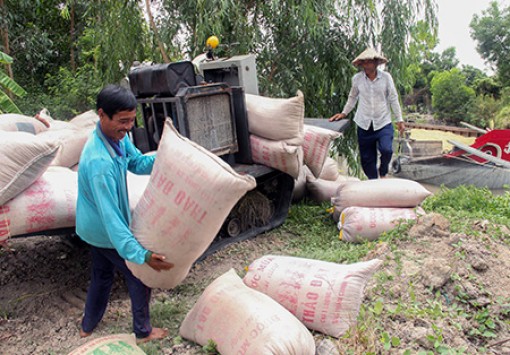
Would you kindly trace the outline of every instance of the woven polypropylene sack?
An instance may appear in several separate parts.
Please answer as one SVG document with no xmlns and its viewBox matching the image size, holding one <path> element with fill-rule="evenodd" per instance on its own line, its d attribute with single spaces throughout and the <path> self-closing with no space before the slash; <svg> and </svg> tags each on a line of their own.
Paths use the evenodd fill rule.
<svg viewBox="0 0 510 355">
<path fill-rule="evenodd" d="M 0 160 L 1 164 L 0 175 L 0 206 L 16 196 L 28 187 L 44 173 L 55 157 L 59 148 L 59 142 L 44 139 L 32 134 L 23 132 L 16 132 L 0 131 Z"/>
<path fill-rule="evenodd" d="M 331 144 L 335 139 L 341 136 L 341 133 L 331 130 L 319 127 L 304 124 L 304 141 L 303 145 L 304 157 L 304 162 L 309 168 L 315 177 L 319 177 L 322 171 L 326 159 L 329 155 Z"/>
<path fill-rule="evenodd" d="M 59 167 L 50 167 L 38 179 L 22 192 L 2 206 L 0 206 L 0 241 L 6 240 L 10 237 L 27 234 L 75 226 L 77 191 L 77 173 L 67 168 Z"/>
<path fill-rule="evenodd" d="M 417 182 L 406 179 L 373 179 L 375 180 L 354 181 L 350 181 L 340 184 L 335 195 L 331 200 L 337 212 L 341 213 L 345 208 L 353 206 L 364 207 L 392 207 L 409 208 L 418 206 L 427 197 L 432 193 Z"/>
<path fill-rule="evenodd" d="M 285 141 L 273 141 L 256 136 L 252 134 L 250 138 L 252 157 L 253 161 L 256 163 L 268 166 L 286 173 L 293 177 L 296 180 L 303 165 L 303 150 L 301 146 L 288 145 Z"/>
<path fill-rule="evenodd" d="M 91 340 L 73 351 L 68 355 L 97 355 L 101 354 L 116 355 L 141 355 L 146 354 L 136 343 L 136 338 L 134 334 L 114 334 Z"/>
<path fill-rule="evenodd" d="M 48 130 L 45 124 L 38 120 L 33 117 L 23 115 L 19 114 L 0 114 L 0 131 L 23 132 L 33 134 L 37 134 L 42 132 Z"/>
<path fill-rule="evenodd" d="M 358 207 L 354 206 L 346 208 L 342 212 L 338 223 L 339 235 L 340 239 L 347 242 L 356 242 L 371 241 L 377 239 L 383 232 L 387 232 L 395 228 L 400 223 L 416 220 L 417 216 L 413 208 L 395 208 L 373 207 Z"/>
<path fill-rule="evenodd" d="M 235 172 L 232 167 L 218 157 L 197 144 L 180 135 L 169 120 L 167 119 L 148 186 L 133 213 L 132 230 L 138 241 L 147 249 L 153 252 L 165 255 L 168 261 L 174 264 L 173 269 L 157 272 L 145 264 L 127 263 L 132 273 L 149 287 L 172 288 L 181 282 L 187 275 L 192 265 L 210 245 L 231 210 L 244 194 L 256 186 L 255 179 L 249 175 L 241 175 Z"/>
<path fill-rule="evenodd" d="M 246 285 L 271 297 L 291 312 L 308 328 L 335 337 L 341 336 L 352 326 L 356 324 L 359 309 L 363 299 L 365 287 L 368 281 L 377 270 L 382 262 L 378 259 L 351 264 L 340 264 L 317 260 L 286 256 L 266 255 L 252 262 L 243 280 Z"/>
<path fill-rule="evenodd" d="M 349 181 L 359 181 L 359 178 L 354 177 L 339 175 L 335 181 L 331 181 L 313 177 L 313 175 L 308 175 L 306 179 L 306 188 L 308 197 L 312 200 L 320 202 L 330 201 L 334 197 L 339 186 L 343 183 Z"/>
<path fill-rule="evenodd" d="M 235 355 L 239 354 L 254 355 L 289 355 L 315 355 L 315 345 L 314 338 L 304 325 L 282 306 L 266 295 L 247 287 L 233 269 L 232 269 L 215 280 L 208 286 L 185 318 L 180 327 L 180 335 L 185 338 L 204 346 L 211 340 L 215 342 L 217 350 L 223 355 Z"/>
<path fill-rule="evenodd" d="M 99 116 L 94 110 L 90 110 L 76 116 L 69 121 L 70 124 L 79 128 L 91 129 L 95 128 L 96 125 L 99 120 Z"/>
<path fill-rule="evenodd" d="M 51 164 L 55 166 L 69 167 L 69 168 L 79 163 L 81 153 L 90 133 L 90 130 L 80 129 L 64 128 L 56 130 L 51 129 L 41 133 L 37 136 L 49 141 L 53 141 L 61 146 Z"/>
<path fill-rule="evenodd" d="M 323 166 L 322 170 L 319 176 L 320 179 L 322 179 L 330 181 L 335 181 L 339 176 L 340 175 L 339 168 L 338 164 L 336 160 L 328 156 L 325 160 Z"/>
<path fill-rule="evenodd" d="M 288 144 L 301 146 L 303 144 L 304 136 L 304 114 L 305 110 L 304 103 L 304 97 L 301 91 L 298 91 L 297 96 L 289 98 L 272 98 L 249 94 L 245 94 L 248 120 L 250 133 L 263 138 L 278 141 L 284 141 Z"/>
</svg>

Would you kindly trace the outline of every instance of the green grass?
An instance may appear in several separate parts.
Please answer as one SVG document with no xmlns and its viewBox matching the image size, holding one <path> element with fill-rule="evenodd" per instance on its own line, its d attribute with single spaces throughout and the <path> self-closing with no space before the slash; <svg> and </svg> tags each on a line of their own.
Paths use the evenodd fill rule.
<svg viewBox="0 0 510 355">
<path fill-rule="evenodd" d="M 391 252 L 394 268 L 390 272 L 382 270 L 374 275 L 377 290 L 372 298 L 368 297 L 361 306 L 357 324 L 339 341 L 342 353 L 354 353 L 375 354 L 382 350 L 386 352 L 413 353 L 404 346 L 397 334 L 390 334 L 384 322 L 390 319 L 427 319 L 431 323 L 431 332 L 427 336 L 433 350 L 420 353 L 427 354 L 463 354 L 464 350 L 446 347 L 441 328 L 435 324 L 449 321 L 452 327 L 460 327 L 455 320 L 463 316 L 480 325 L 470 336 L 483 341 L 487 338 L 492 338 L 494 327 L 508 327 L 508 323 L 492 322 L 491 314 L 483 307 L 474 307 L 462 298 L 461 291 L 456 297 L 448 296 L 444 292 L 430 290 L 429 300 L 418 299 L 415 293 L 415 286 L 411 280 L 400 285 L 402 291 L 396 296 L 388 286 L 396 284 L 396 278 L 402 277 L 403 260 L 406 256 L 399 248 L 400 243 L 420 243 L 411 239 L 407 233 L 414 223 L 403 223 L 393 230 L 383 234 L 377 241 L 360 243 L 347 243 L 339 240 L 337 227 L 328 210 L 332 206 L 328 203 L 318 204 L 304 201 L 292 205 L 288 217 L 283 225 L 270 232 L 284 242 L 284 253 L 294 256 L 340 263 L 351 263 L 358 262 L 381 243 L 385 243 Z M 510 192 L 494 196 L 489 190 L 470 187 L 460 187 L 455 189 L 442 188 L 440 192 L 426 199 L 422 206 L 428 212 L 437 212 L 446 217 L 451 223 L 451 232 L 465 233 L 469 235 L 476 235 L 472 228 L 475 221 L 486 221 L 484 234 L 510 243 L 510 237 L 507 229 L 510 224 Z M 172 290 L 169 297 L 156 300 L 152 308 L 154 326 L 168 327 L 172 336 L 165 341 L 142 345 L 142 349 L 148 354 L 157 354 L 184 340 L 178 336 L 178 328 L 192 304 L 211 280 L 204 280 L 197 284 L 183 284 Z M 215 354 L 214 344 L 209 344 L 200 351 L 205 354 Z M 461 253 L 451 256 L 462 260 Z M 504 299 L 500 302 L 507 305 L 510 299 Z M 452 274 L 452 283 L 457 275 Z M 385 259 L 385 264 L 391 261 Z"/>
<path fill-rule="evenodd" d="M 286 221 L 280 229 L 281 232 L 289 233 L 295 237 L 289 239 L 289 247 L 290 255 L 294 256 L 340 263 L 350 263 L 357 262 L 373 249 L 376 243 L 370 242 L 356 244 L 343 242 L 338 238 L 339 232 L 337 226 L 327 209 L 331 207 L 328 203 L 324 203 L 320 205 L 303 202 L 292 206 Z"/>
<path fill-rule="evenodd" d="M 499 238 L 505 242 L 510 243 L 510 237 L 502 228 L 502 226 L 510 227 L 510 193 L 507 188 L 502 195 L 494 195 L 489 189 L 483 188 L 477 188 L 470 186 L 461 186 L 453 189 L 442 187 L 439 193 L 426 199 L 423 204 L 423 208 L 428 212 L 436 212 L 441 214 L 447 218 L 450 222 L 452 232 L 467 233 L 472 233 L 472 223 L 478 221 L 487 221 L 487 233 Z"/>
</svg>

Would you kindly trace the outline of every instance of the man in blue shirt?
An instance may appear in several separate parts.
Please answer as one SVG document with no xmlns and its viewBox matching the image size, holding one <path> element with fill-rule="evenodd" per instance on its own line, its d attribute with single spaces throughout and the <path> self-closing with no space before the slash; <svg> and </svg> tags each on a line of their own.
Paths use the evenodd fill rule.
<svg viewBox="0 0 510 355">
<path fill-rule="evenodd" d="M 395 115 L 399 132 L 403 133 L 405 128 L 397 92 L 392 78 L 390 74 L 377 68 L 381 64 L 386 63 L 387 59 L 370 47 L 353 60 L 354 66 L 359 66 L 364 69 L 353 76 L 351 89 L 346 103 L 341 113 L 334 114 L 329 120 L 333 121 L 345 118 L 358 103 L 354 119 L 357 127 L 358 142 L 362 168 L 367 177 L 371 179 L 384 178 L 388 172 L 388 167 L 392 157 L 393 128 L 391 114 Z M 379 169 L 377 169 L 377 153 L 378 149 L 381 155 Z"/>
<path fill-rule="evenodd" d="M 133 127 L 136 117 L 136 97 L 127 89 L 114 85 L 108 85 L 98 94 L 96 107 L 100 120 L 85 145 L 81 155 L 78 172 L 78 193 L 76 215 L 76 230 L 81 239 L 90 245 L 92 260 L 92 274 L 79 336 L 85 337 L 90 335 L 102 318 L 106 309 L 116 269 L 124 275 L 131 300 L 133 317 L 133 327 L 138 343 L 165 337 L 168 333 L 167 329 L 153 328 L 150 323 L 149 306 L 151 290 L 132 274 L 126 265 L 125 260 L 140 264 L 146 263 L 152 268 L 158 271 L 171 269 L 174 265 L 165 261 L 165 257 L 147 250 L 136 240 L 129 227 L 131 221 L 126 180 L 127 170 L 137 174 L 150 174 L 154 165 L 155 156 L 144 156 L 131 142 L 127 134 Z"/>
</svg>

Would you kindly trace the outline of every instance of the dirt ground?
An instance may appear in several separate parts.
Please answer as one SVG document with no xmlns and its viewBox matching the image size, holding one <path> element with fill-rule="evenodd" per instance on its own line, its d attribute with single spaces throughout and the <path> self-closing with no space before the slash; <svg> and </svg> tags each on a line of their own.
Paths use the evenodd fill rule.
<svg viewBox="0 0 510 355">
<path fill-rule="evenodd" d="M 447 221 L 436 215 L 426 215 L 410 232 L 411 238 L 403 238 L 395 249 L 381 242 L 365 259 L 378 258 L 385 260 L 381 270 L 386 279 L 383 289 L 375 277 L 368 283 L 365 293 L 366 300 L 383 300 L 386 311 L 381 314 L 386 332 L 400 339 L 401 344 L 389 351 L 384 349 L 382 344 L 374 345 L 378 353 L 402 353 L 403 349 L 413 349 L 412 354 L 422 350 L 438 353 L 437 339 L 450 348 L 463 349 L 458 353 L 475 354 L 482 352 L 493 354 L 510 354 L 510 247 L 486 235 L 487 223 L 481 221 L 473 226 L 474 235 L 452 234 Z M 87 341 L 78 337 L 78 329 L 89 279 L 89 253 L 83 245 L 70 236 L 40 236 L 11 240 L 12 252 L 0 251 L 0 354 L 66 354 Z M 210 281 L 232 268 L 240 271 L 254 259 L 268 253 L 285 254 L 285 233 L 269 233 L 262 236 L 229 246 L 197 263 L 185 281 L 186 285 Z M 119 277 L 113 289 L 110 305 L 103 321 L 92 337 L 98 337 L 113 333 L 112 329 L 129 332 L 131 322 L 129 300 L 122 281 Z M 318 354 L 343 354 L 349 346 L 362 355 L 371 341 L 380 343 L 380 339 L 372 338 L 358 329 L 350 339 L 329 339 L 324 345 L 324 337 L 314 332 L 316 343 L 323 348 Z M 465 308 L 465 316 L 436 318 L 433 310 L 412 315 L 412 304 L 426 305 L 431 302 L 434 294 L 441 295 L 438 301 L 445 309 L 455 303 Z M 186 342 L 164 348 L 163 354 L 199 354 L 201 347 Z M 488 337 L 479 334 L 481 320 L 473 314 L 485 314 L 484 322 L 495 335 Z M 153 299 L 173 298 L 178 296 L 169 291 L 155 290 Z M 404 302 L 407 306 L 404 311 L 395 312 Z"/>
</svg>

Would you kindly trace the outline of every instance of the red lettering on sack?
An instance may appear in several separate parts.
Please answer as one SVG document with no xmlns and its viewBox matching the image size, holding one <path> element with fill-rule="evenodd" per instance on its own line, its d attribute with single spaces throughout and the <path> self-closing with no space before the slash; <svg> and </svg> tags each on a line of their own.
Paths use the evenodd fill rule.
<svg viewBox="0 0 510 355">
<path fill-rule="evenodd" d="M 310 286 L 317 287 L 323 286 L 322 285 L 322 281 L 320 280 L 312 280 L 310 284 Z"/>
<path fill-rule="evenodd" d="M 258 282 L 260 281 L 261 277 L 259 274 L 255 273 L 252 278 L 250 284 L 252 288 L 257 288 L 258 286 Z"/>
<path fill-rule="evenodd" d="M 11 223 L 7 216 L 7 214 L 10 210 L 10 206 L 0 206 L 0 214 L 4 214 L 3 218 L 0 219 L 0 240 L 5 240 L 4 236 L 5 237 L 9 238 L 10 236 L 9 227 Z"/>
<path fill-rule="evenodd" d="M 203 210 L 198 204 L 189 197 L 188 197 L 186 201 L 184 206 L 184 210 L 185 212 L 189 210 L 190 210 L 190 216 L 200 224 L 203 220 L 207 213 L 207 211 Z"/>
<path fill-rule="evenodd" d="M 9 227 L 10 225 L 10 220 L 9 220 L 3 219 L 5 220 L 0 220 L 0 240 L 4 238 L 1 238 L 7 236 L 7 238 L 10 237 Z"/>
<path fill-rule="evenodd" d="M 242 355 L 246 354 L 248 350 L 251 345 L 251 344 L 248 339 L 244 339 L 242 345 L 241 343 L 241 347 L 238 351 L 237 354 Z"/>
<path fill-rule="evenodd" d="M 165 195 L 168 195 L 172 190 L 175 184 L 166 177 L 160 174 L 159 171 L 155 171 L 153 176 L 154 182 L 157 189 L 162 191 Z"/>
</svg>

